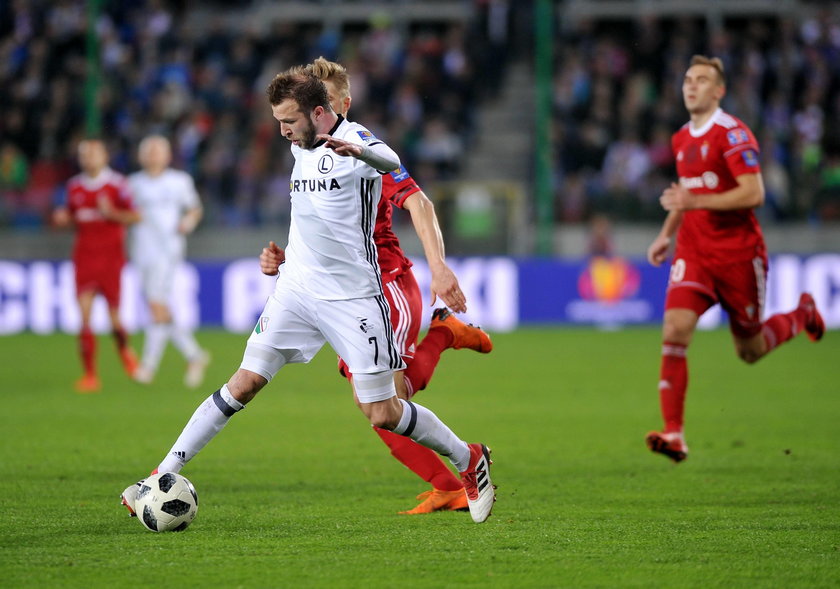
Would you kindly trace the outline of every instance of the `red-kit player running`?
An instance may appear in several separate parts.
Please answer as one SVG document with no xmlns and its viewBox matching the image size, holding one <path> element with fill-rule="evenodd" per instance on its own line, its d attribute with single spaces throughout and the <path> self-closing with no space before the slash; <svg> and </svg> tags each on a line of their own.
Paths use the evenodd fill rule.
<svg viewBox="0 0 840 589">
<path fill-rule="evenodd" d="M 763 235 L 753 212 L 764 200 L 758 145 L 751 131 L 739 120 L 721 110 L 719 104 L 726 91 L 722 60 L 698 55 L 693 57 L 683 81 L 683 98 L 691 120 L 673 135 L 672 142 L 680 182 L 663 191 L 660 202 L 668 214 L 658 235 L 648 249 L 647 256 L 651 264 L 658 266 L 666 259 L 672 235 L 679 230 L 666 294 L 659 389 L 664 431 L 648 433 L 645 441 L 650 449 L 679 463 L 687 457 L 688 450 L 683 433 L 684 402 L 688 380 L 686 352 L 700 316 L 718 302 L 727 313 L 737 355 L 751 365 L 804 329 L 810 339 L 816 342 L 824 335 L 825 325 L 810 294 L 802 293 L 797 309 L 762 320 L 768 264 Z"/>
<path fill-rule="evenodd" d="M 392 205 L 409 211 L 430 267 L 432 303 L 439 297 L 453 312 L 466 312 L 466 301 L 454 274 L 445 262 L 443 243 L 433 205 L 407 171 L 403 167 L 391 173 L 384 175 L 374 234 L 384 290 L 389 303 L 395 339 L 407 366 L 406 370 L 394 372 L 397 395 L 407 400 L 427 386 L 444 350 L 467 348 L 484 353 L 492 351 L 492 343 L 488 335 L 477 327 L 463 323 L 445 308 L 435 309 L 427 335 L 417 344 L 422 313 L 422 297 L 411 268 L 411 263 L 404 254 L 392 229 Z M 423 514 L 441 510 L 467 510 L 467 502 L 461 480 L 453 474 L 436 453 L 406 437 L 378 428 L 374 429 L 389 447 L 393 456 L 431 485 L 432 489 L 417 496 L 422 503 L 402 514 Z M 325 83 L 334 110 L 345 117 L 351 105 L 349 79 L 344 66 L 319 57 L 308 68 Z M 272 241 L 263 251 L 260 258 L 262 272 L 274 276 L 283 260 L 283 251 Z M 341 360 L 338 365 L 342 375 L 353 380 Z"/>
<path fill-rule="evenodd" d="M 139 220 L 139 214 L 134 209 L 127 188 L 126 179 L 108 166 L 108 153 L 103 140 L 88 139 L 80 142 L 78 152 L 81 173 L 70 179 L 66 187 L 66 204 L 56 209 L 53 218 L 56 226 L 76 225 L 76 236 L 72 257 L 75 268 L 76 291 L 81 317 L 79 344 L 84 374 L 76 383 L 76 391 L 83 393 L 99 391 L 100 383 L 96 368 L 96 340 L 90 325 L 91 313 L 96 294 L 101 293 L 107 300 L 113 333 L 125 371 L 132 376 L 137 367 L 136 357 L 128 343 L 128 337 L 119 317 L 120 287 L 121 272 L 125 261 L 125 226 Z"/>
</svg>

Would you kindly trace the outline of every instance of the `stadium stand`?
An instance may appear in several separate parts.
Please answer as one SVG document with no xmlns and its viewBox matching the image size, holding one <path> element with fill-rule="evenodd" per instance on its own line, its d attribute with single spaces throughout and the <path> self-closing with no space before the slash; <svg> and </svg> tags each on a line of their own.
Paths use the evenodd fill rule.
<svg viewBox="0 0 840 589">
<path fill-rule="evenodd" d="M 344 62 L 352 73 L 355 116 L 397 148 L 415 177 L 426 186 L 450 180 L 481 180 L 485 161 L 499 161 L 497 151 L 488 151 L 494 131 L 506 138 L 533 132 L 519 117 L 499 117 L 499 101 L 514 95 L 514 106 L 533 79 L 530 39 L 526 34 L 533 3 L 484 0 L 457 2 L 346 2 L 304 1 L 279 4 L 259 1 L 193 3 L 145 0 L 105 2 L 95 27 L 103 81 L 97 100 L 116 169 L 136 170 L 134 151 L 139 138 L 152 131 L 170 135 L 176 148 L 176 165 L 194 174 L 207 207 L 206 226 L 255 227 L 284 223 L 288 213 L 287 190 L 290 156 L 263 103 L 263 90 L 275 72 L 321 55 Z M 683 70 L 691 53 L 710 53 L 723 57 L 729 73 L 729 94 L 723 105 L 754 128 L 762 145 L 769 204 L 762 210 L 763 223 L 837 219 L 837 148 L 826 143 L 840 131 L 840 20 L 837 13 L 815 3 L 789 1 L 760 4 L 760 12 L 745 15 L 738 2 L 713 4 L 731 9 L 714 17 L 691 10 L 700 3 L 670 3 L 683 8 L 652 16 L 636 2 L 567 2 L 560 5 L 554 42 L 553 119 L 555 218 L 558 224 L 584 224 L 595 214 L 607 214 L 616 220 L 643 221 L 661 218 L 655 198 L 673 175 L 668 137 L 686 118 L 678 91 Z M 86 3 L 81 0 L 2 0 L 0 10 L 0 227 L 41 227 L 65 178 L 73 173 L 74 145 L 85 134 Z M 527 193 L 533 154 L 512 141 L 514 174 Z M 475 149 L 474 159 L 460 157 L 465 145 Z M 502 92 L 512 84 L 518 92 Z"/>
</svg>

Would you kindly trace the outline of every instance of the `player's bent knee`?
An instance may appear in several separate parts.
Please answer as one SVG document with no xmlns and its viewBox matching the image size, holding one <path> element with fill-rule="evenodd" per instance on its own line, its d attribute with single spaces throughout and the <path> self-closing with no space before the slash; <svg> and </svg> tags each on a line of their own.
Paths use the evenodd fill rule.
<svg viewBox="0 0 840 589">
<path fill-rule="evenodd" d="M 754 364 L 767 354 L 767 346 L 763 337 L 760 334 L 751 338 L 735 338 L 736 353 L 741 360 L 748 364 Z"/>
<path fill-rule="evenodd" d="M 678 343 L 685 345 L 689 344 L 692 338 L 693 331 L 693 327 L 685 326 L 675 323 L 665 323 L 663 326 L 663 340 L 667 342 Z"/>
<path fill-rule="evenodd" d="M 664 341 L 689 346 L 697 323 L 698 315 L 690 309 L 672 309 L 665 312 L 662 332 Z"/>
<path fill-rule="evenodd" d="M 371 403 L 360 404 L 360 408 L 373 426 L 391 431 L 399 424 L 402 413 L 402 407 L 397 397 L 393 397 L 387 400 Z"/>
<path fill-rule="evenodd" d="M 754 364 L 763 357 L 763 354 L 751 349 L 738 349 L 738 355 L 741 360 L 748 364 Z"/>
<path fill-rule="evenodd" d="M 247 370 L 240 368 L 229 380 L 227 384 L 228 390 L 233 397 L 242 404 L 246 404 L 253 399 L 260 390 L 267 384 L 268 380 L 263 376 Z"/>
</svg>

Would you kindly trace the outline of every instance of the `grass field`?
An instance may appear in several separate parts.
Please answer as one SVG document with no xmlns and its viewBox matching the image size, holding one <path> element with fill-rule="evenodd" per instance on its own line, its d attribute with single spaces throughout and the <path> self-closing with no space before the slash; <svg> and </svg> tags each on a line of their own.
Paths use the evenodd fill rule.
<svg viewBox="0 0 840 589">
<path fill-rule="evenodd" d="M 155 386 L 137 386 L 120 373 L 111 342 L 99 338 L 104 391 L 96 395 L 76 395 L 70 385 L 78 375 L 74 337 L 22 335 L 0 339 L 3 410 L 0 414 L 0 587 L 119 587 L 160 585 L 184 587 L 540 587 L 809 588 L 840 587 L 840 333 L 832 332 L 817 346 L 801 336 L 753 367 L 737 361 L 727 332 L 699 333 L 690 352 L 691 386 L 687 405 L 690 458 L 678 466 L 645 450 L 643 436 L 660 425 L 657 395 L 659 336 L 654 328 L 617 331 L 531 329 L 495 336 L 496 350 L 488 357 L 465 351 L 447 351 L 432 386 L 415 399 L 433 409 L 466 440 L 486 442 L 493 450 L 498 501 L 489 522 L 476 526 L 464 512 L 400 517 L 426 485 L 392 459 L 353 404 L 346 384 L 335 375 L 333 355 L 325 349 L 310 366 L 288 366 L 184 471 L 200 493 L 199 515 L 184 534 L 152 534 L 127 517 L 117 498 L 122 489 L 157 465 L 196 406 L 238 366 L 245 337 L 210 331 L 198 335 L 215 357 L 204 388 L 187 392 L 180 384 L 182 363 L 171 348 Z"/>
</svg>

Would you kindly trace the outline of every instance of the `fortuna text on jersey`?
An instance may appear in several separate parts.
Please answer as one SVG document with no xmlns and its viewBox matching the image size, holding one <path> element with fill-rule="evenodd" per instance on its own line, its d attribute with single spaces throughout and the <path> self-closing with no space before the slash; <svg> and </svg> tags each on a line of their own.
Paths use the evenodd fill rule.
<svg viewBox="0 0 840 589">
<path fill-rule="evenodd" d="M 290 190 L 293 192 L 310 192 L 334 190 L 341 190 L 341 186 L 335 178 L 325 179 L 300 179 L 290 181 Z M 329 181 L 329 186 L 326 185 Z"/>
</svg>

